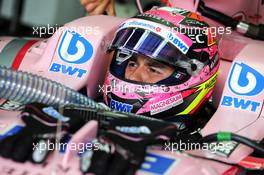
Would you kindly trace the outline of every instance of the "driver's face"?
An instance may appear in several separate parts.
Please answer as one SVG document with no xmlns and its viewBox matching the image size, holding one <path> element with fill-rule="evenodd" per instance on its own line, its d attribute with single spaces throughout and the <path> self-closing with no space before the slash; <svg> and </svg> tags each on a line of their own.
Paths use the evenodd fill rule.
<svg viewBox="0 0 264 175">
<path fill-rule="evenodd" d="M 130 59 L 126 68 L 125 73 L 125 78 L 127 79 L 145 83 L 155 83 L 164 79 L 168 77 L 173 73 L 174 69 L 174 68 L 159 62 L 140 55 L 140 56 L 135 57 Z"/>
</svg>

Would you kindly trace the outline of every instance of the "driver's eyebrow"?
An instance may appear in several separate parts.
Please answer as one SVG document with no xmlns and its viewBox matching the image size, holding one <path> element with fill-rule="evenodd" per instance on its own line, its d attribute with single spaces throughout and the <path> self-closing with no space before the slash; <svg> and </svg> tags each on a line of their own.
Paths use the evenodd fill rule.
<svg viewBox="0 0 264 175">
<path fill-rule="evenodd" d="M 148 66 L 152 67 L 161 68 L 162 69 L 167 67 L 163 64 L 158 62 L 159 61 L 152 60 L 148 60 L 147 63 Z"/>
</svg>

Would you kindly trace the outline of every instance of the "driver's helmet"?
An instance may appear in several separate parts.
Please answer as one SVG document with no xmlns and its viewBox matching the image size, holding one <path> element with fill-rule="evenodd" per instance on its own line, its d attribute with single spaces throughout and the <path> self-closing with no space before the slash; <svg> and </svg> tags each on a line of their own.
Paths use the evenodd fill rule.
<svg viewBox="0 0 264 175">
<path fill-rule="evenodd" d="M 194 114 L 211 96 L 216 80 L 219 65 L 216 35 L 202 17 L 192 12 L 183 9 L 166 7 L 154 8 L 144 13 L 128 19 L 119 25 L 115 36 L 108 51 L 113 51 L 113 58 L 104 83 L 104 102 L 111 108 L 119 111 L 128 112 L 139 114 L 162 119 L 176 118 L 183 115 L 190 114 Z M 134 81 L 126 79 L 124 75 L 128 60 L 135 55 L 142 55 L 174 67 L 174 72 L 168 77 L 154 84 Z"/>
</svg>

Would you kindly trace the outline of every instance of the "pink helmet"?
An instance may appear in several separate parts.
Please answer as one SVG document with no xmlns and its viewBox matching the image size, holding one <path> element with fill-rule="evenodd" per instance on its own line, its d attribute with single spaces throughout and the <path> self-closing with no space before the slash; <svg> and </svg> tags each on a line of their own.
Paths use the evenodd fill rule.
<svg viewBox="0 0 264 175">
<path fill-rule="evenodd" d="M 163 119 L 176 118 L 181 115 L 192 114 L 210 97 L 215 84 L 219 65 L 216 37 L 216 34 L 210 30 L 209 25 L 205 22 L 201 16 L 183 9 L 166 7 L 152 9 L 129 19 L 128 19 L 119 26 L 114 39 L 109 49 L 110 51 L 114 51 L 114 55 L 104 85 L 104 99 L 106 104 L 113 109 L 120 111 L 135 113 Z M 172 75 L 154 84 L 133 81 L 129 80 L 124 77 L 125 71 L 128 61 L 134 54 L 143 55 L 174 67 L 175 69 Z"/>
</svg>

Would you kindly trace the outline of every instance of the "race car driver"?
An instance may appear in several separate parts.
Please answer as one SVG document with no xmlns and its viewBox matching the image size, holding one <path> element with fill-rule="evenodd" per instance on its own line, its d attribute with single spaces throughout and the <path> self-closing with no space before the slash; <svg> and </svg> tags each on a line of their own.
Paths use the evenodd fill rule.
<svg viewBox="0 0 264 175">
<path fill-rule="evenodd" d="M 109 49 L 114 53 L 111 65 L 104 84 L 105 91 L 104 96 L 105 103 L 111 108 L 120 111 L 136 113 L 162 119 L 179 118 L 186 115 L 195 113 L 210 97 L 216 80 L 219 64 L 216 38 L 216 34 L 210 30 L 209 25 L 197 14 L 182 9 L 163 7 L 158 9 L 153 9 L 129 19 L 122 23 L 117 30 L 116 35 Z"/>
</svg>

